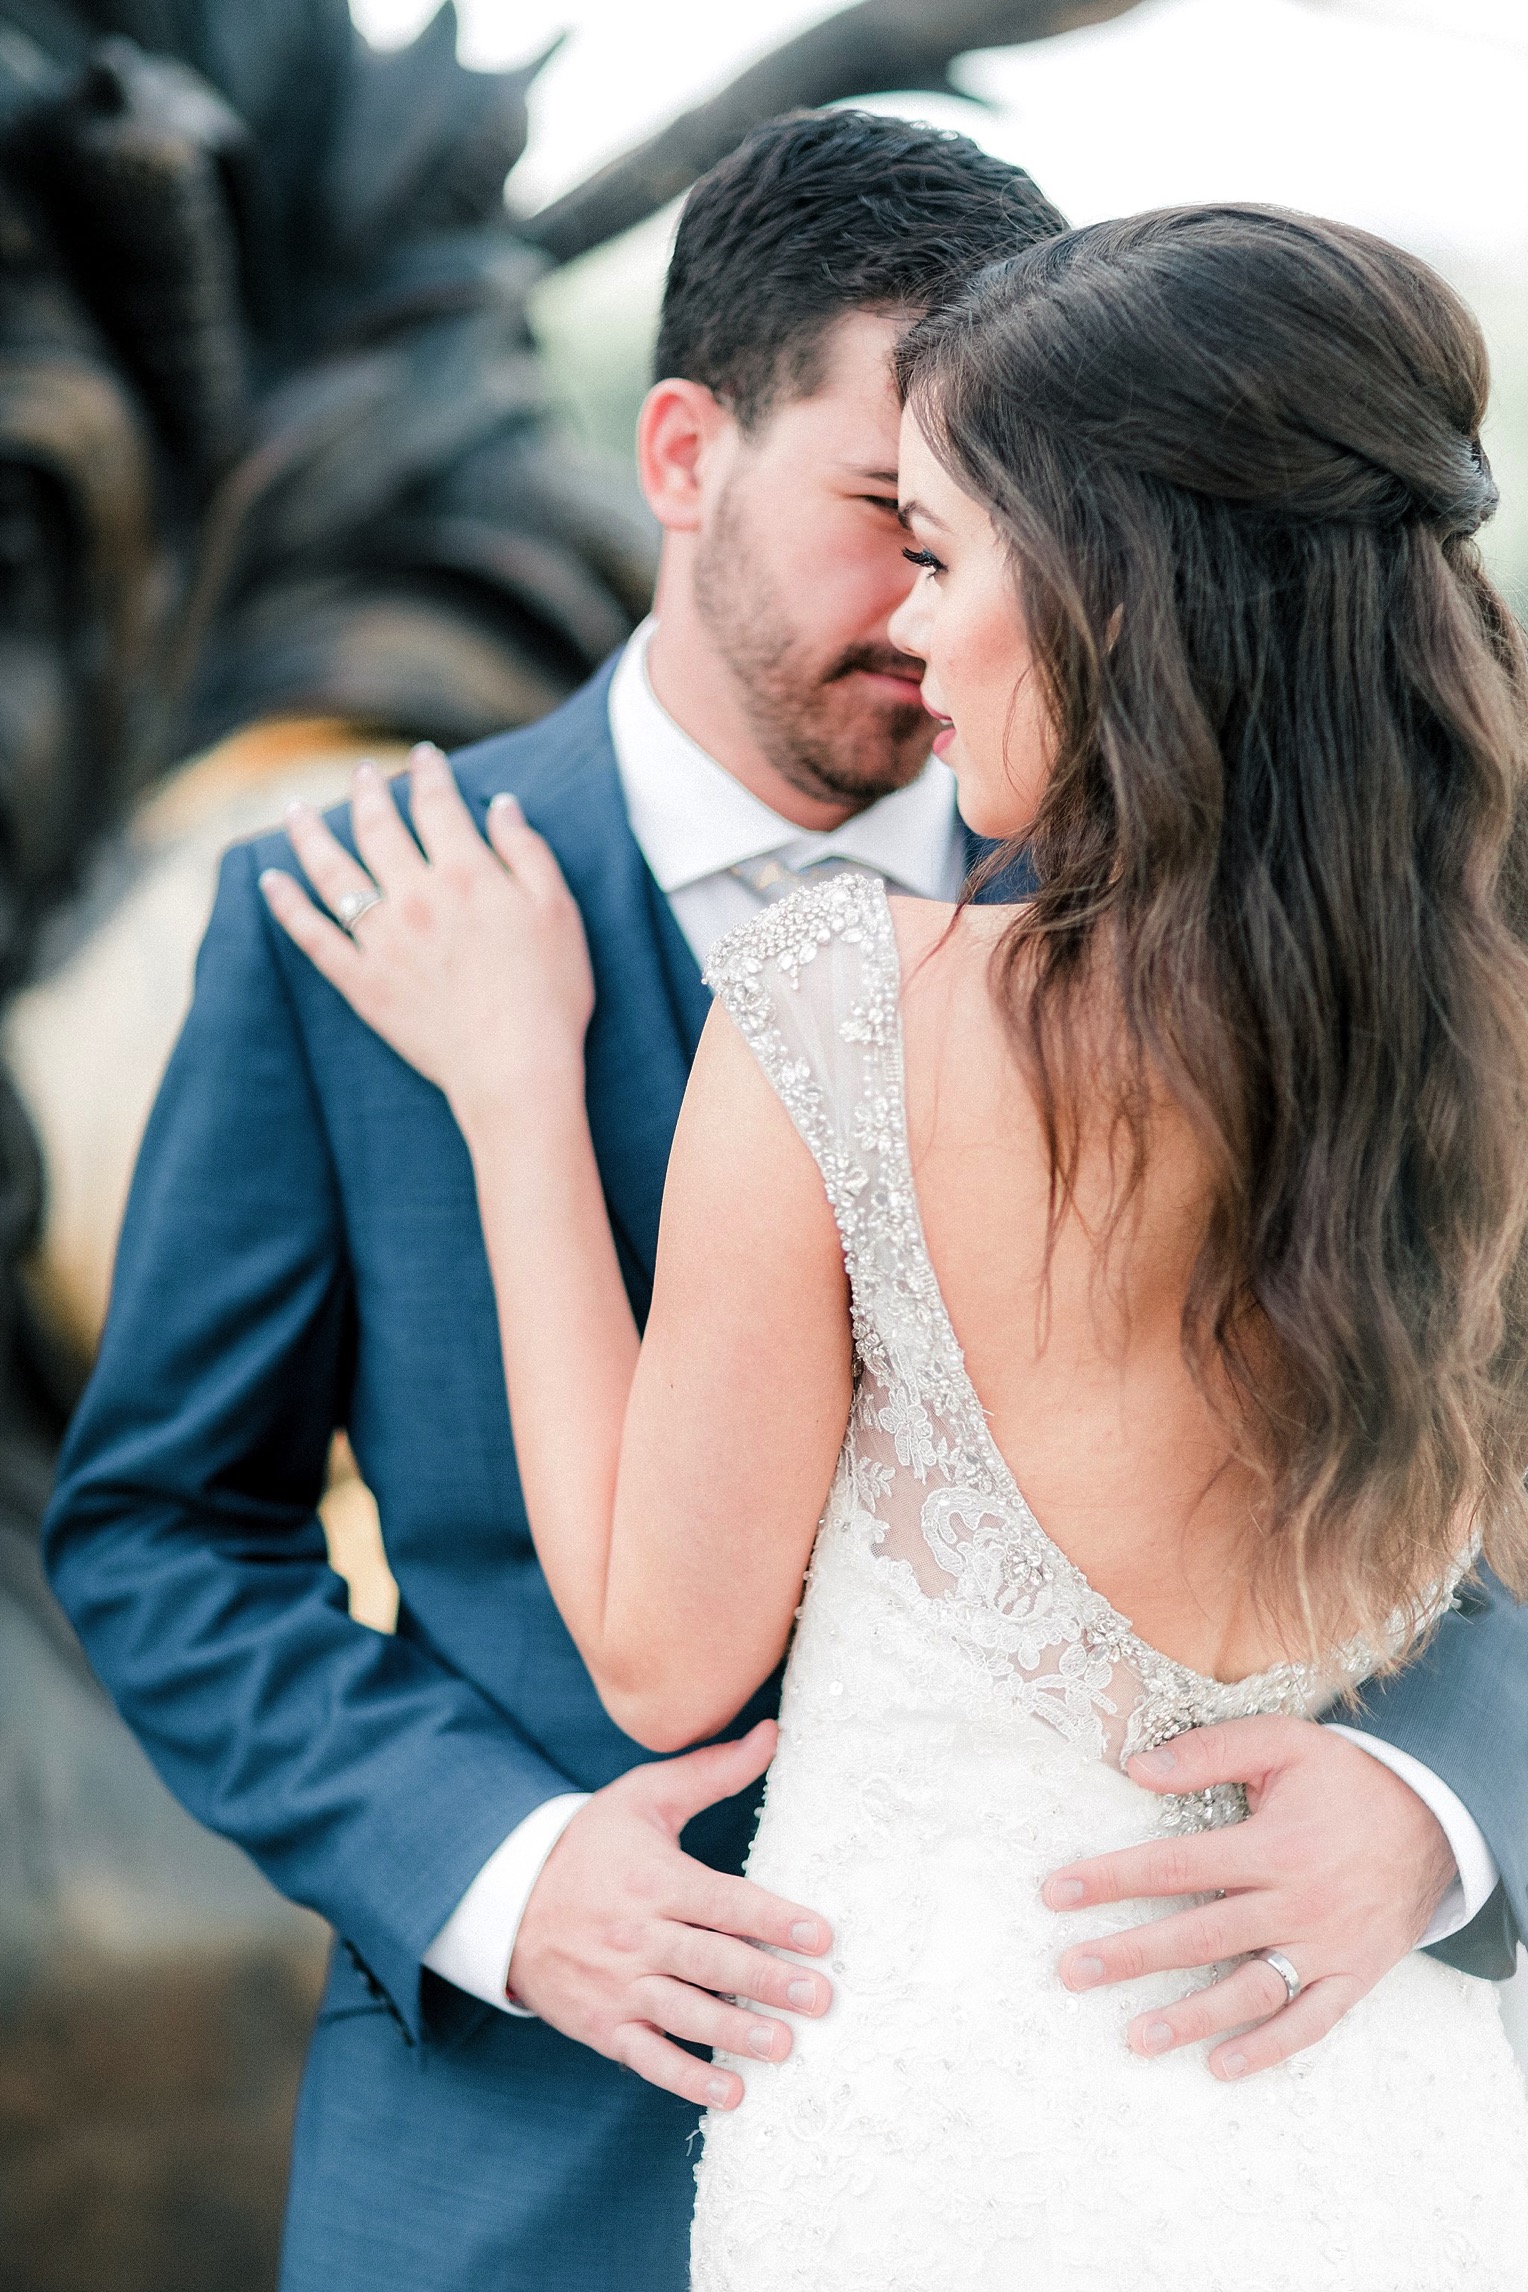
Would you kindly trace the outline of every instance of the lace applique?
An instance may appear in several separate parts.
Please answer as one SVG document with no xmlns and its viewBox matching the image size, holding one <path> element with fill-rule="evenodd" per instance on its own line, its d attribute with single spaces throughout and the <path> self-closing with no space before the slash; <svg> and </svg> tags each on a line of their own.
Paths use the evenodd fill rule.
<svg viewBox="0 0 1528 2292">
<path fill-rule="evenodd" d="M 885 888 L 877 879 L 847 875 L 800 891 L 721 941 L 707 977 L 745 1036 L 818 1164 L 841 1237 L 851 1288 L 858 1389 L 833 1508 L 840 1531 L 863 1533 L 886 1561 L 905 1566 L 977 1663 L 1025 1709 L 1087 1753 L 1119 1763 L 1191 1727 L 1263 1712 L 1309 1715 L 1375 1666 L 1371 1649 L 1348 1647 L 1326 1669 L 1287 1663 L 1228 1685 L 1196 1673 L 1146 1644 L 1040 1528 L 993 1439 L 947 1313 L 923 1237 L 906 1130 L 898 952 Z M 1246 1804 L 1239 1785 L 1164 1803 L 1164 1827 L 1194 1829 L 1241 1818 Z"/>
</svg>

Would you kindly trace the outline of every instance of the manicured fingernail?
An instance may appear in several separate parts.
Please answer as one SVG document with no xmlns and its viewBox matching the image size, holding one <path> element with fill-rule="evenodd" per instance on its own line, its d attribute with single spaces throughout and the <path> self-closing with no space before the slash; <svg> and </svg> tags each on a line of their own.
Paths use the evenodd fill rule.
<svg viewBox="0 0 1528 2292">
<path fill-rule="evenodd" d="M 281 871 L 271 868 L 263 871 L 258 878 L 259 887 L 263 894 L 268 895 L 270 890 L 280 879 Z"/>
<path fill-rule="evenodd" d="M 789 1983 L 787 1993 L 788 2001 L 793 2007 L 804 2010 L 810 2008 L 816 2001 L 816 1988 L 814 1983 L 804 1978 Z"/>
<path fill-rule="evenodd" d="M 725 2078 L 717 2077 L 709 2081 L 706 2088 L 708 2100 L 715 2106 L 724 2106 L 729 2102 L 731 2090 L 729 2082 Z"/>
<path fill-rule="evenodd" d="M 806 1921 L 797 1921 L 791 1926 L 790 1933 L 791 1940 L 798 1948 L 809 1949 L 815 1948 L 819 1941 L 819 1930 L 814 1922 Z"/>
<path fill-rule="evenodd" d="M 296 820 L 302 816 L 306 808 L 300 799 L 293 798 L 287 802 L 284 808 L 284 818 L 289 822 Z"/>
<path fill-rule="evenodd" d="M 414 744 L 409 753 L 409 762 L 413 764 L 419 762 L 443 759 L 443 751 L 434 742 L 425 741 Z"/>
<path fill-rule="evenodd" d="M 1141 2043 L 1144 2051 L 1151 2054 L 1161 2053 L 1170 2047 L 1175 2039 L 1172 2025 L 1162 2021 L 1149 2024 L 1142 2034 Z"/>
<path fill-rule="evenodd" d="M 748 2035 L 749 2050 L 760 2057 L 768 2057 L 773 2053 L 775 2042 L 775 2030 L 772 2024 L 762 2023 L 751 2026 Z"/>
<path fill-rule="evenodd" d="M 1139 1755 L 1134 1763 L 1154 1777 L 1164 1777 L 1174 1772 L 1178 1763 L 1172 1750 L 1164 1746 Z"/>
<path fill-rule="evenodd" d="M 1066 1978 L 1069 1986 L 1075 1989 L 1093 1986 L 1103 1979 L 1106 1970 L 1103 1959 L 1095 1956 L 1086 1956 L 1071 1961 Z"/>
<path fill-rule="evenodd" d="M 510 792 L 502 791 L 494 794 L 489 806 L 490 812 L 502 812 L 518 814 L 521 808 L 517 798 Z"/>
<path fill-rule="evenodd" d="M 1246 2056 L 1240 2052 L 1235 2052 L 1223 2057 L 1220 2065 L 1220 2073 L 1224 2078 L 1233 2079 L 1238 2078 L 1245 2074 L 1249 2065 Z"/>
<path fill-rule="evenodd" d="M 379 767 L 373 759 L 363 758 L 356 765 L 356 777 L 370 783 L 379 781 L 381 777 Z"/>
<path fill-rule="evenodd" d="M 1042 1898 L 1048 1906 L 1057 1909 L 1073 1907 L 1082 1901 L 1085 1891 L 1084 1883 L 1077 1879 L 1054 1879 L 1047 1882 L 1042 1891 Z"/>
</svg>

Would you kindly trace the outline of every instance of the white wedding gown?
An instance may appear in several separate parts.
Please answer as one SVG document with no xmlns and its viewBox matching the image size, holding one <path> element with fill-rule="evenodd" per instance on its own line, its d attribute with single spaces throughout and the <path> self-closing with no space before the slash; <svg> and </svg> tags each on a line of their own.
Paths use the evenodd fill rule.
<svg viewBox="0 0 1528 2292">
<path fill-rule="evenodd" d="M 1145 1645 L 1042 1532 L 994 1444 L 945 1310 L 922 1237 L 905 1133 L 897 948 L 882 886 L 852 875 L 801 891 L 725 939 L 710 976 L 820 1165 L 852 1280 L 858 1392 L 786 1671 L 781 1737 L 748 1875 L 833 1921 L 835 2005 L 821 2022 L 799 2022 L 784 2066 L 747 2065 L 743 2106 L 707 2121 L 692 2250 L 693 2292 L 1468 2292 L 1528 2292 L 1528 2102 L 1491 1987 L 1417 1954 L 1393 1970 L 1320 2046 L 1239 2085 L 1212 2079 L 1201 2047 L 1146 2061 L 1125 2048 L 1126 2021 L 1185 1990 L 1182 1974 L 1077 1996 L 1062 1989 L 1054 1964 L 1065 1943 L 1135 1923 L 1145 1905 L 1059 1919 L 1038 1900 L 1045 1873 L 1072 1858 L 1240 1817 L 1239 1791 L 1162 1802 L 1129 1782 L 1121 1760 L 1192 1725 L 1250 1713 L 1313 1711 L 1334 1693 L 1333 1677 L 1287 1666 L 1228 1686 L 1194 1674 Z"/>
</svg>

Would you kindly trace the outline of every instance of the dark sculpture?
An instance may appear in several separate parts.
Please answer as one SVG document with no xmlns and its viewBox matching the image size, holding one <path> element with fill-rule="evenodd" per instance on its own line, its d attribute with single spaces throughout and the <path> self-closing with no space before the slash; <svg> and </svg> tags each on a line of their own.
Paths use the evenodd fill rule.
<svg viewBox="0 0 1528 2292">
<path fill-rule="evenodd" d="M 380 56 L 353 32 L 344 0 L 0 0 L 0 1000 L 34 975 L 43 938 L 88 932 L 111 885 L 76 896 L 135 802 L 178 761 L 252 724 L 319 719 L 370 737 L 463 742 L 546 711 L 622 639 L 648 603 L 655 537 L 628 480 L 577 455 L 553 425 L 525 307 L 532 281 L 662 207 L 761 120 L 787 108 L 892 89 L 944 88 L 953 57 L 1121 14 L 1135 0 L 866 0 L 800 36 L 539 216 L 513 218 L 502 189 L 526 142 L 526 92 L 538 66 L 487 75 L 460 68 L 450 2 L 407 50 Z M 37 1234 L 47 1175 L 28 1114 L 0 1067 L 0 2183 L 0 2246 L 17 2291 L 88 2281 L 108 2292 L 214 2292 L 265 2280 L 277 2206 L 283 2129 L 317 1939 L 242 1864 L 173 1808 L 96 1691 L 42 1583 L 34 1541 L 54 1449 L 85 1364 L 38 1307 L 24 1265 Z M 164 2061 L 156 2163 L 122 2167 L 121 2124 L 149 2125 L 134 2023 L 102 1959 L 47 1987 L 65 1881 L 112 1896 L 127 1949 L 151 1926 L 174 1960 L 136 1960 L 131 1987 Z M 111 2243 L 79 2193 L 116 2187 L 107 2214 L 159 2212 L 159 2231 Z M 234 1942 L 195 1954 L 198 1932 Z"/>
</svg>

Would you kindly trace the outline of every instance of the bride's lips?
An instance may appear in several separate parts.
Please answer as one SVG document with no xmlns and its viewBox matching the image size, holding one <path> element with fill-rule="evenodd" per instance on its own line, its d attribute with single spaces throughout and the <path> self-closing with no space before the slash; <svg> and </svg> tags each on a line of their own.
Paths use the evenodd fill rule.
<svg viewBox="0 0 1528 2292">
<path fill-rule="evenodd" d="M 931 744 L 933 754 L 942 758 L 956 736 L 956 729 L 951 718 L 936 715 L 935 720 L 938 728 Z"/>
</svg>

